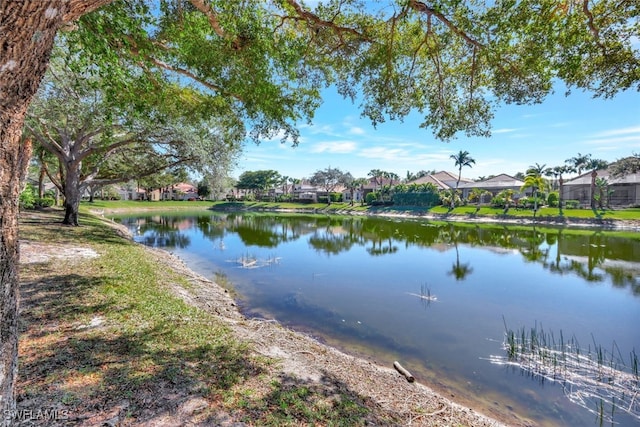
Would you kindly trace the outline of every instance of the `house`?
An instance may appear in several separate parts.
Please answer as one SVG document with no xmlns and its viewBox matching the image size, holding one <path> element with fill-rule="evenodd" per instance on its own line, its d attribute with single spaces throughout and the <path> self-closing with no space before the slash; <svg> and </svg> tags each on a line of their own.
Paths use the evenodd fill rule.
<svg viewBox="0 0 640 427">
<path fill-rule="evenodd" d="M 456 184 L 458 180 L 458 176 L 450 172 L 444 171 L 440 171 L 434 174 L 425 175 L 421 177 L 411 181 L 407 182 L 407 184 L 421 184 L 430 183 L 434 185 L 439 190 L 447 190 L 456 188 Z M 459 188 L 465 183 L 473 182 L 472 180 L 462 177 L 461 176 Z"/>
<path fill-rule="evenodd" d="M 139 188 L 135 188 L 132 186 L 120 186 L 115 188 L 115 190 L 118 194 L 121 200 L 147 200 L 147 191 L 144 189 Z M 159 200 L 159 191 L 156 191 L 156 199 L 150 198 L 148 200 Z"/>
<path fill-rule="evenodd" d="M 308 201 L 317 202 L 318 188 L 312 185 L 306 180 L 303 180 L 298 183 L 294 184 L 292 192 L 294 200 L 301 200 Z"/>
<path fill-rule="evenodd" d="M 442 181 L 441 181 L 433 175 L 425 175 L 421 177 L 411 181 L 407 182 L 407 184 L 425 184 L 430 183 L 434 185 L 438 190 L 438 191 L 450 189 L 451 187 Z M 455 188 L 455 182 L 454 185 Z"/>
<path fill-rule="evenodd" d="M 162 200 L 198 200 L 198 194 L 197 189 L 194 185 L 187 183 L 177 183 L 179 184 L 174 184 L 163 189 L 162 194 Z"/>
<path fill-rule="evenodd" d="M 489 195 L 483 196 L 479 202 L 482 203 L 489 203 L 493 197 L 502 191 L 507 190 L 514 190 L 514 198 L 518 198 L 524 196 L 521 192 L 521 188 L 524 184 L 523 181 L 506 174 L 501 174 L 482 181 L 460 183 L 459 188 L 462 192 L 462 198 L 466 200 L 475 188 L 492 193 Z"/>
<path fill-rule="evenodd" d="M 592 198 L 592 183 L 598 178 L 604 178 L 608 184 L 607 188 L 608 196 L 608 202 L 603 203 L 606 205 L 622 207 L 624 206 L 640 206 L 640 172 L 619 177 L 612 176 L 609 170 L 598 170 L 594 172 L 588 172 L 569 180 L 565 181 L 562 186 L 562 196 L 563 200 L 577 200 L 580 205 L 584 207 L 590 207 Z M 598 194 L 598 189 L 594 187 L 594 191 Z"/>
</svg>

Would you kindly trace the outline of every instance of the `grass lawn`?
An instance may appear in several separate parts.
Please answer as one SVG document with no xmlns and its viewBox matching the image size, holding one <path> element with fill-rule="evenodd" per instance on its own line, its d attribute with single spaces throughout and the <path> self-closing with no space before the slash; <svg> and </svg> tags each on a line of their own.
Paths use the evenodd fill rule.
<svg viewBox="0 0 640 427">
<path fill-rule="evenodd" d="M 313 213 L 340 214 L 358 213 L 424 215 L 429 214 L 455 216 L 466 216 L 513 218 L 533 218 L 533 211 L 529 209 L 518 209 L 512 208 L 505 214 L 503 209 L 483 206 L 479 208 L 473 205 L 457 207 L 452 210 L 444 206 L 438 206 L 428 209 L 410 206 L 394 206 L 382 207 L 336 202 L 329 205 L 322 203 L 261 202 L 193 201 L 160 201 L 156 202 L 138 201 L 109 201 L 97 200 L 91 203 L 84 201 L 81 205 L 82 209 L 97 210 L 165 210 L 169 211 L 178 210 L 201 210 L 205 209 L 226 210 L 285 210 L 308 211 Z M 640 221 L 640 208 L 627 208 L 623 209 L 592 210 L 588 209 L 564 209 L 561 216 L 568 219 L 635 220 Z M 535 217 L 542 218 L 556 218 L 561 217 L 558 208 L 543 207 L 538 210 Z"/>
</svg>

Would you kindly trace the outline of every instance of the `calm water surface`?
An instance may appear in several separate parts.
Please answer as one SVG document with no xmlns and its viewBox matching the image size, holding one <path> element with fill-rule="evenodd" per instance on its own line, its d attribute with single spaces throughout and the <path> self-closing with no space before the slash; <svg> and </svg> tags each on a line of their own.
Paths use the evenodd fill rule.
<svg viewBox="0 0 640 427">
<path fill-rule="evenodd" d="M 507 357 L 503 345 L 506 329 L 543 331 L 557 340 L 573 340 L 587 353 L 601 347 L 613 355 L 619 369 L 632 374 L 633 355 L 640 355 L 640 239 L 635 235 L 625 239 L 595 230 L 576 231 L 547 228 L 436 224 L 427 221 L 264 214 L 207 214 L 161 214 L 120 217 L 120 221 L 131 229 L 139 243 L 167 249 L 183 258 L 193 270 L 213 279 L 221 273 L 231 281 L 240 296 L 242 309 L 247 315 L 278 319 L 281 323 L 309 333 L 331 344 L 388 366 L 398 359 L 421 381 L 464 404 L 481 406 L 485 413 L 514 413 L 539 425 L 557 426 L 606 425 L 612 412 L 617 426 L 640 425 L 638 399 L 632 401 L 628 394 L 611 405 L 575 385 L 545 380 L 529 371 L 489 362 L 491 355 Z M 584 408 L 575 402 L 576 391 L 583 399 Z M 623 405 L 631 406 L 631 415 L 620 409 Z M 638 392 L 638 381 L 629 392 Z"/>
</svg>

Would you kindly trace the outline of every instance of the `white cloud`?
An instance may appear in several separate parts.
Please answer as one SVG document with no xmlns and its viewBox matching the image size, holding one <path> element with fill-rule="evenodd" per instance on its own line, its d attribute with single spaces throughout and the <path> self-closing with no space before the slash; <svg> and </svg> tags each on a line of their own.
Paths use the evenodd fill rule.
<svg viewBox="0 0 640 427">
<path fill-rule="evenodd" d="M 365 130 L 360 127 L 356 126 L 353 126 L 347 131 L 351 134 L 359 135 L 363 135 L 366 133 Z"/>
<path fill-rule="evenodd" d="M 352 141 L 334 141 L 330 142 L 325 142 L 313 143 L 313 145 L 309 144 L 308 145 L 312 153 L 322 153 L 343 154 L 347 154 L 355 151 L 356 147 L 356 143 Z"/>
<path fill-rule="evenodd" d="M 602 144 L 613 144 L 631 142 L 640 143 L 640 134 L 636 135 L 626 136 L 617 137 L 603 138 L 588 140 L 587 139 L 586 143 L 591 145 Z"/>
<path fill-rule="evenodd" d="M 590 139 L 585 140 L 585 144 L 592 146 L 596 146 L 595 149 L 602 151 L 608 151 L 632 149 L 637 149 L 640 145 L 640 126 L 635 126 L 633 127 L 619 128 L 597 133 Z"/>
<path fill-rule="evenodd" d="M 420 153 L 402 148 L 398 148 L 380 147 L 371 147 L 360 150 L 357 155 L 364 158 L 384 160 L 396 163 L 409 163 L 410 165 L 419 166 L 422 164 L 436 162 L 449 161 L 450 153 L 440 151 L 433 153 Z"/>
<path fill-rule="evenodd" d="M 635 137 L 640 137 L 640 126 L 636 126 L 632 127 L 618 129 L 615 129 L 599 133 L 593 136 L 597 138 L 600 137 L 607 137 L 621 135 L 634 134 L 638 135 Z"/>
<path fill-rule="evenodd" d="M 500 129 L 496 129 L 491 131 L 492 134 L 501 134 L 515 132 L 521 129 L 513 128 L 502 128 Z"/>
</svg>

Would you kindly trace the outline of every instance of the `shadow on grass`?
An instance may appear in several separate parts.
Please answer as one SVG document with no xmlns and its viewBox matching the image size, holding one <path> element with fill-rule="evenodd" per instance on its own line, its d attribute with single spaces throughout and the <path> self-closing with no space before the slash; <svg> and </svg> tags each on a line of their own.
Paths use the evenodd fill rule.
<svg viewBox="0 0 640 427">
<path fill-rule="evenodd" d="M 60 243 L 74 243 L 81 239 L 91 242 L 101 243 L 122 244 L 126 243 L 118 233 L 114 233 L 113 229 L 105 225 L 99 218 L 88 215 L 80 215 L 79 220 L 80 224 L 77 228 L 61 224 L 64 218 L 64 211 L 58 208 L 45 208 L 47 209 L 21 212 L 20 217 L 20 227 L 22 234 L 28 230 L 31 240 L 41 240 L 48 241 L 52 232 L 56 234 L 56 241 Z"/>
<path fill-rule="evenodd" d="M 47 277 L 43 279 L 22 284 L 21 317 L 20 368 L 17 391 L 18 409 L 29 411 L 44 408 L 63 408 L 69 418 L 65 421 L 98 425 L 115 416 L 141 420 L 155 418 L 160 414 L 173 414 L 194 398 L 215 399 L 241 382 L 264 371 L 248 354 L 244 346 L 234 341 L 221 339 L 214 342 L 194 344 L 188 340 L 175 336 L 176 319 L 159 322 L 146 322 L 141 316 L 137 323 L 115 324 L 107 314 L 119 311 L 118 315 L 134 320 L 139 315 L 130 305 L 115 306 L 110 300 L 92 294 L 91 290 L 105 282 L 108 278 L 93 278 L 71 274 Z"/>
<path fill-rule="evenodd" d="M 46 265 L 28 267 L 21 288 L 21 317 L 20 366 L 17 389 L 18 410 L 33 411 L 55 408 L 65 417 L 57 423 L 50 420 L 38 425 L 117 425 L 134 423 L 152 423 L 156 425 L 218 425 L 243 419 L 251 424 L 280 426 L 305 424 L 340 425 L 387 424 L 372 402 L 349 390 L 345 384 L 327 375 L 319 382 L 284 376 L 269 382 L 265 363 L 252 356 L 245 345 L 236 341 L 224 329 L 207 340 L 184 338 L 178 330 L 188 321 L 176 316 L 154 321 L 144 317 L 134 303 L 120 297 L 108 297 L 96 290 L 113 281 L 109 276 L 90 277 L 77 274 L 46 274 Z"/>
<path fill-rule="evenodd" d="M 398 419 L 392 419 L 376 415 L 373 407 L 378 405 L 369 399 L 363 398 L 352 392 L 343 382 L 324 372 L 320 381 L 304 380 L 287 375 L 282 375 L 276 383 L 272 384 L 270 393 L 260 399 L 255 399 L 242 403 L 247 411 L 254 414 L 254 418 L 242 420 L 260 425 L 284 426 L 313 425 L 351 426 L 368 425 L 396 425 L 402 422 Z"/>
</svg>

